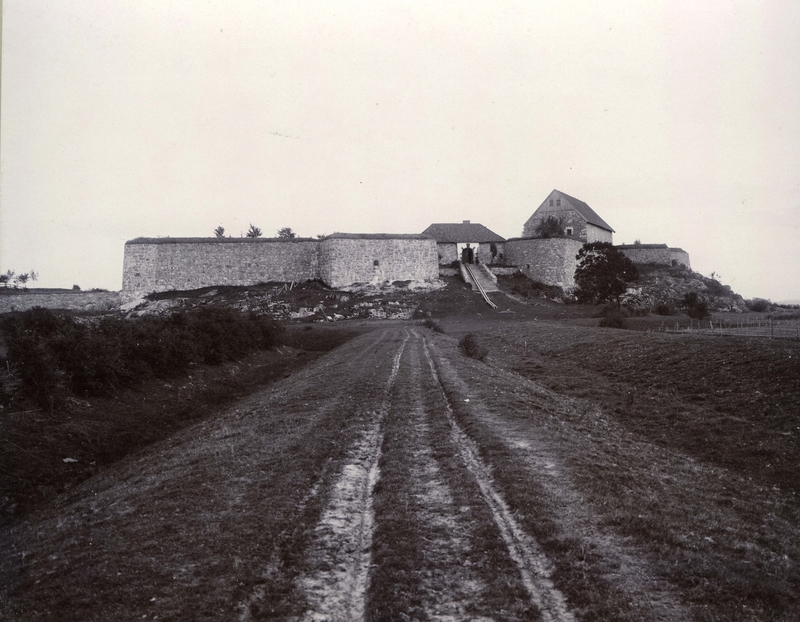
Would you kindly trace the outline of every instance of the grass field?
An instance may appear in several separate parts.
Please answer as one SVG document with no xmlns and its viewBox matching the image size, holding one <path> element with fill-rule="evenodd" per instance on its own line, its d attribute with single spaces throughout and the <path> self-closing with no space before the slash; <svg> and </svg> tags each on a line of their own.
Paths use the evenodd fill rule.
<svg viewBox="0 0 800 622">
<path fill-rule="evenodd" d="M 438 317 L 435 323 L 397 321 L 344 324 L 360 336 L 345 342 L 318 329 L 292 331 L 286 343 L 293 347 L 218 369 L 214 382 L 267 376 L 212 403 L 200 392 L 182 407 L 199 411 L 139 442 L 120 459 L 96 465 L 76 480 L 64 480 L 2 529 L 5 557 L 0 561 L 1 615 L 14 620 L 114 619 L 207 620 L 609 620 L 796 621 L 800 580 L 800 342 L 597 329 L 594 309 L 564 309 L 564 305 L 511 301 L 494 314 L 473 304 L 466 290 L 444 301 L 434 292 L 422 305 Z M 129 403 L 114 416 L 125 421 L 146 410 L 154 424 L 167 389 L 148 400 L 152 388 L 119 396 Z M 482 362 L 462 355 L 457 342 L 470 333 L 487 353 Z M 33 444 L 23 448 L 64 470 L 71 468 L 51 442 L 45 454 Z M 65 422 L 52 429 L 66 439 L 80 436 L 79 426 Z M 98 418 L 105 401 L 84 407 Z M 94 448 L 89 440 L 69 451 Z M 14 441 L 31 442 L 29 433 Z"/>
</svg>

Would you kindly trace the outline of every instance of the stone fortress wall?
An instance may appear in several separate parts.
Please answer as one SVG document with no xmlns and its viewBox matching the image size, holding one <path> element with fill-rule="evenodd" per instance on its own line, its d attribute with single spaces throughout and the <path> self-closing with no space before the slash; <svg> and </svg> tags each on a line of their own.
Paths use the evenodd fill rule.
<svg viewBox="0 0 800 622">
<path fill-rule="evenodd" d="M 437 253 L 435 240 L 416 235 L 400 236 L 385 236 L 381 234 L 353 236 L 346 234 L 336 234 L 319 242 L 319 278 L 331 287 L 342 287 L 358 282 L 378 283 L 411 280 L 419 281 L 437 279 L 439 275 Z"/>
<path fill-rule="evenodd" d="M 56 291 L 29 290 L 19 290 L 3 291 L 0 295 L 0 314 L 16 311 L 24 311 L 37 307 L 52 309 L 65 309 L 75 311 L 95 312 L 116 309 L 122 301 L 120 292 L 96 291 Z"/>
<path fill-rule="evenodd" d="M 577 264 L 576 255 L 585 243 L 581 240 L 573 237 L 556 237 L 554 238 L 515 238 L 507 240 L 505 244 L 505 259 L 507 263 L 517 266 L 524 275 L 533 280 L 550 285 L 555 285 L 567 290 L 575 287 L 574 275 Z"/>
<path fill-rule="evenodd" d="M 126 242 L 123 266 L 123 292 L 146 293 L 171 290 L 188 290 L 217 285 L 247 285 L 271 281 L 282 282 L 311 280 L 318 277 L 318 241 L 310 239 L 227 238 L 140 238 Z"/>
<path fill-rule="evenodd" d="M 334 234 L 322 240 L 303 238 L 138 238 L 126 243 L 123 266 L 123 292 L 133 295 L 172 290 L 187 290 L 218 285 L 251 285 L 264 282 L 284 282 L 320 279 L 331 287 L 341 287 L 355 283 L 373 283 L 398 280 L 421 280 L 438 278 L 438 264 L 435 240 L 419 235 L 369 234 Z"/>
<path fill-rule="evenodd" d="M 664 244 L 635 244 L 633 245 L 619 245 L 615 247 L 622 252 L 635 263 L 640 264 L 677 265 L 682 265 L 691 270 L 689 254 L 681 248 L 671 248 Z"/>
</svg>

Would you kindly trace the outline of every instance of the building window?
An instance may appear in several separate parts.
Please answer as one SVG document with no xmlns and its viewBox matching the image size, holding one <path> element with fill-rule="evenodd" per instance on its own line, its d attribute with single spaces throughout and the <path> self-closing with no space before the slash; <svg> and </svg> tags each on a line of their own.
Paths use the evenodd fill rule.
<svg viewBox="0 0 800 622">
<path fill-rule="evenodd" d="M 559 206 L 561 205 L 561 200 L 559 199 L 556 200 L 556 205 Z"/>
<path fill-rule="evenodd" d="M 571 236 L 573 235 L 573 228 L 571 227 L 567 227 L 566 230 L 566 235 Z"/>
<path fill-rule="evenodd" d="M 549 202 L 549 206 L 553 206 L 554 202 L 553 204 L 553 199 L 550 199 Z"/>
<path fill-rule="evenodd" d="M 377 260 L 374 260 L 373 264 L 375 267 L 379 266 L 379 260 L 375 259 Z"/>
</svg>

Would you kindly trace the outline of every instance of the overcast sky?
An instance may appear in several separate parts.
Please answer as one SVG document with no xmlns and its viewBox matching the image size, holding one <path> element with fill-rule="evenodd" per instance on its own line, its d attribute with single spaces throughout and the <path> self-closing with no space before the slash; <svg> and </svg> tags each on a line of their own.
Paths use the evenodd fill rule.
<svg viewBox="0 0 800 622">
<path fill-rule="evenodd" d="M 666 243 L 689 251 L 695 271 L 717 274 L 743 296 L 800 301 L 800 4 L 796 0 L 754 1 L 480 2 L 333 2 L 194 0 L 3 0 L 0 154 L 0 271 L 38 271 L 40 286 L 120 289 L 124 241 L 140 236 L 210 236 L 218 225 L 237 238 L 254 223 L 268 236 L 287 225 L 304 237 L 333 232 L 420 232 L 433 222 L 479 221 L 506 238 L 521 235 L 523 223 L 554 187 L 585 201 L 615 229 L 614 243 Z"/>
</svg>

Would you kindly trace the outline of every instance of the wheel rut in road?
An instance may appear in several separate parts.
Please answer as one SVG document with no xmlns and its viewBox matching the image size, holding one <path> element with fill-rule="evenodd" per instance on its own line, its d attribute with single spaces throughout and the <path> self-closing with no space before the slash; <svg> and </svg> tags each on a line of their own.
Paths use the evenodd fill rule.
<svg viewBox="0 0 800 622">
<path fill-rule="evenodd" d="M 364 619 L 365 599 L 369 573 L 374 513 L 372 505 L 373 491 L 379 475 L 378 463 L 382 438 L 381 424 L 389 408 L 389 397 L 397 377 L 401 358 L 410 335 L 406 331 L 392 360 L 392 364 L 380 404 L 372 411 L 365 429 L 350 450 L 340 475 L 334 485 L 327 506 L 315 531 L 314 541 L 308 555 L 310 570 L 299 578 L 298 585 L 309 603 L 302 620 L 350 620 L 357 622 Z"/>
<path fill-rule="evenodd" d="M 540 611 L 542 620 L 549 622 L 566 622 L 575 620 L 562 593 L 555 587 L 551 579 L 553 568 L 547 557 L 533 538 L 527 534 L 515 519 L 510 509 L 492 480 L 490 471 L 480 458 L 477 447 L 455 420 L 451 403 L 448 398 L 430 351 L 427 340 L 423 340 L 423 346 L 429 369 L 439 388 L 445 406 L 453 440 L 465 465 L 477 482 L 484 500 L 490 509 L 511 557 L 517 566 L 523 583 L 533 603 Z"/>
<path fill-rule="evenodd" d="M 534 539 L 519 526 L 472 441 L 457 423 L 426 340 L 416 329 L 395 331 L 386 341 L 396 343 L 380 406 L 371 414 L 330 491 L 330 497 L 307 553 L 307 569 L 296 582 L 307 603 L 303 620 L 342 620 L 391 619 L 404 615 L 425 619 L 446 620 L 533 619 L 556 622 L 575 620 L 564 597 L 551 580 L 552 566 Z M 481 540 L 497 540 L 493 550 Z M 377 346 L 370 355 L 381 356 Z"/>
<path fill-rule="evenodd" d="M 524 468 L 528 488 L 534 490 L 547 514 L 553 517 L 563 536 L 580 541 L 581 549 L 593 558 L 592 566 L 615 599 L 624 602 L 628 620 L 646 619 L 681 622 L 694 618 L 674 586 L 660 574 L 647 554 L 629 539 L 622 537 L 601 523 L 601 518 L 575 483 L 572 472 L 564 458 L 564 451 L 574 452 L 577 442 L 562 439 L 556 443 L 542 424 L 542 418 L 563 423 L 579 413 L 580 418 L 597 417 L 598 413 L 581 411 L 586 405 L 556 393 L 514 373 L 493 366 L 485 368 L 477 382 L 470 372 L 465 375 L 465 364 L 456 364 L 453 357 L 440 352 L 437 360 L 447 381 L 451 399 L 469 399 L 461 410 L 472 413 L 466 419 L 468 426 L 476 421 L 483 438 L 503 445 L 516 466 Z M 640 444 L 625 450 L 664 469 L 664 456 L 656 449 Z M 625 431 L 618 430 L 608 436 L 622 440 Z M 470 377 L 474 380 L 468 384 L 464 377 Z M 607 441 L 603 450 L 611 450 Z M 566 433 L 566 428 L 560 427 L 560 433 Z"/>
</svg>

